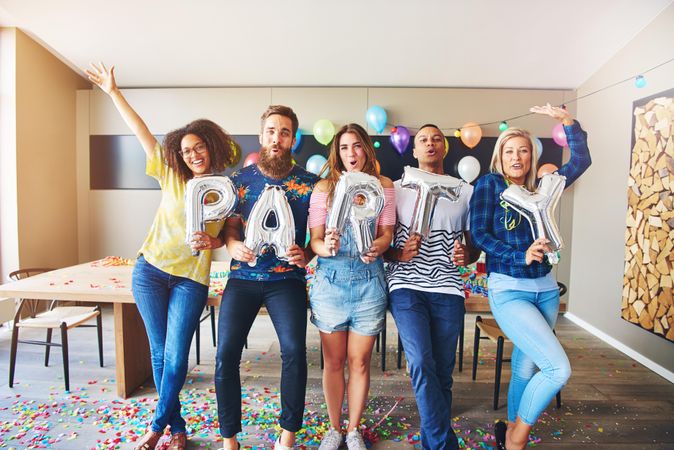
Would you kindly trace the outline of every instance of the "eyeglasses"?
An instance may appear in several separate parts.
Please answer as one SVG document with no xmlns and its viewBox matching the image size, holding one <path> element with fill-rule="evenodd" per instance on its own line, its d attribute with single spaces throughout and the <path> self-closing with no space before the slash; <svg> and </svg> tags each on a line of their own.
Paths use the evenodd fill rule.
<svg viewBox="0 0 674 450">
<path fill-rule="evenodd" d="M 204 143 L 200 143 L 196 145 L 191 149 L 189 148 L 182 149 L 177 151 L 178 154 L 184 158 L 186 158 L 193 152 L 196 154 L 202 154 L 207 151 L 207 147 Z"/>
</svg>

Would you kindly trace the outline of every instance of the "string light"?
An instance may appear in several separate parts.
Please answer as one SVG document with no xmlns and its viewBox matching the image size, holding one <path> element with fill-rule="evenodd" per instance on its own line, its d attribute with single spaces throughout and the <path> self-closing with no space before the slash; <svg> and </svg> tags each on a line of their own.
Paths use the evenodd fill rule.
<svg viewBox="0 0 674 450">
<path fill-rule="evenodd" d="M 567 104 L 589 97 L 603 91 L 629 81 L 634 81 L 635 86 L 638 88 L 642 88 L 646 86 L 645 74 L 674 61 L 674 57 L 644 71 L 638 75 L 634 75 L 599 89 L 566 101 L 565 103 L 558 105 L 564 109 L 566 109 Z M 499 130 L 504 131 L 508 127 L 507 123 L 514 120 L 533 115 L 536 113 L 529 112 L 497 121 L 481 123 L 476 124 L 481 127 L 483 126 L 499 124 Z M 461 137 L 460 128 L 450 127 L 441 129 L 455 129 L 454 136 L 458 138 Z M 411 130 L 418 130 L 411 127 L 407 127 Z"/>
</svg>

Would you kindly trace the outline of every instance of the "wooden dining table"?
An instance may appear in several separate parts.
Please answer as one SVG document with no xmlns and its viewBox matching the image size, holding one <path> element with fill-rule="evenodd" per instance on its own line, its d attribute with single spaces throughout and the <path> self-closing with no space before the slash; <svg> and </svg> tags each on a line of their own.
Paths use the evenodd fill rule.
<svg viewBox="0 0 674 450">
<path fill-rule="evenodd" d="M 138 388 L 152 376 L 149 345 L 144 325 L 134 301 L 131 289 L 132 265 L 104 265 L 99 261 L 95 261 L 39 274 L 28 278 L 0 285 L 0 297 L 26 298 L 44 300 L 78 301 L 113 304 L 116 363 L 116 385 L 118 397 L 127 398 Z M 221 290 L 224 286 L 222 278 L 217 278 L 219 285 L 209 293 L 209 304 L 219 304 Z M 228 263 L 213 261 L 211 271 L 225 272 L 228 268 Z"/>
</svg>

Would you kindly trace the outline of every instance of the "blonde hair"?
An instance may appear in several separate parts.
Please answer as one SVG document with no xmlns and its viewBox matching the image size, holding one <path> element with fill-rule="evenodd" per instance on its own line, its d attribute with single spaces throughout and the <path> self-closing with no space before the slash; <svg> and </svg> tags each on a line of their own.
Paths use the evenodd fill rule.
<svg viewBox="0 0 674 450">
<path fill-rule="evenodd" d="M 525 181 L 525 187 L 532 192 L 536 189 L 536 182 L 538 162 L 538 153 L 536 149 L 536 144 L 528 131 L 521 128 L 509 128 L 501 133 L 496 141 L 490 165 L 490 171 L 494 173 L 499 173 L 506 179 L 508 179 L 503 170 L 502 157 L 503 148 L 510 139 L 517 137 L 522 137 L 526 139 L 529 144 L 529 149 L 531 153 L 531 163 L 529 171 L 526 176 Z"/>
</svg>

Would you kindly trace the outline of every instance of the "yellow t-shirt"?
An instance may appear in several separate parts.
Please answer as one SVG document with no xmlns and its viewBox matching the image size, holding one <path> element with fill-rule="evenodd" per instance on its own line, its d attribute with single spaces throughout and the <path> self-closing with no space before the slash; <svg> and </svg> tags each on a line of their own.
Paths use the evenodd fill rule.
<svg viewBox="0 0 674 450">
<path fill-rule="evenodd" d="M 151 155 L 146 156 L 146 174 L 156 179 L 160 184 L 162 195 L 159 207 L 150 230 L 139 252 L 143 254 L 147 262 L 167 273 L 178 276 L 185 277 L 208 286 L 209 282 L 211 258 L 211 250 L 201 251 L 198 256 L 193 256 L 190 246 L 186 242 L 185 185 L 171 168 L 164 163 L 161 146 L 158 142 Z M 223 227 L 224 221 L 206 223 L 206 232 L 213 237 L 217 236 Z"/>
</svg>

